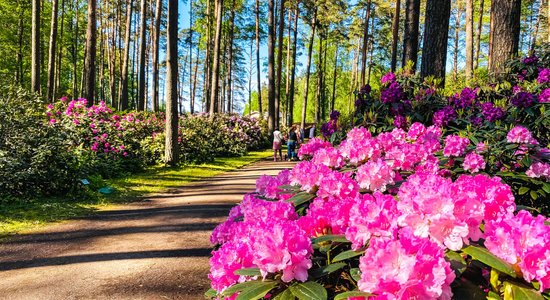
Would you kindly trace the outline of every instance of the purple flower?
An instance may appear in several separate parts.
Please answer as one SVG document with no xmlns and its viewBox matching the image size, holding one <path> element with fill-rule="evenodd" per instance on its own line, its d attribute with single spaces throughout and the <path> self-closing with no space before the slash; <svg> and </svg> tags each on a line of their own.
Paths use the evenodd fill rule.
<svg viewBox="0 0 550 300">
<path fill-rule="evenodd" d="M 519 92 L 511 98 L 511 102 L 514 106 L 526 108 L 532 106 L 535 102 L 533 95 L 527 92 Z"/>
<path fill-rule="evenodd" d="M 532 55 L 532 56 L 527 57 L 523 59 L 523 63 L 528 65 L 532 65 L 538 63 L 539 59 L 536 55 Z"/>
<path fill-rule="evenodd" d="M 404 94 L 402 89 L 398 82 L 392 82 L 389 86 L 389 87 L 381 91 L 381 101 L 384 103 L 391 103 L 398 102 L 404 99 Z"/>
<path fill-rule="evenodd" d="M 482 114 L 486 120 L 487 119 L 490 122 L 494 122 L 494 121 L 502 119 L 505 115 L 505 111 L 501 108 L 497 107 L 495 107 L 493 103 L 489 102 L 487 102 L 482 104 Z"/>
<path fill-rule="evenodd" d="M 539 102 L 542 103 L 550 103 L 550 87 L 549 89 L 545 89 L 540 93 L 539 98 Z"/>
<path fill-rule="evenodd" d="M 549 80 L 550 82 L 550 69 L 546 68 L 540 71 L 538 77 L 537 76 L 537 81 L 539 84 L 543 84 L 548 82 Z"/>
<path fill-rule="evenodd" d="M 396 78 L 395 74 L 391 72 L 390 72 L 386 74 L 381 78 L 381 82 L 382 84 L 391 83 L 395 82 Z"/>
<path fill-rule="evenodd" d="M 333 110 L 330 115 L 330 120 L 338 120 L 339 116 L 340 116 L 340 112 L 336 110 Z"/>
<path fill-rule="evenodd" d="M 442 109 L 435 112 L 433 118 L 433 124 L 439 126 L 444 126 L 446 125 L 457 118 L 457 114 L 453 107 L 451 106 L 447 106 Z"/>
<path fill-rule="evenodd" d="M 459 96 L 458 95 L 453 98 L 455 107 L 460 108 L 466 108 L 472 106 L 476 98 L 477 94 L 477 89 L 471 89 L 467 87 L 465 88 L 464 88 Z"/>
<path fill-rule="evenodd" d="M 397 128 L 405 129 L 407 125 L 407 121 L 405 117 L 401 115 L 397 115 L 394 120 L 393 125 Z"/>
<path fill-rule="evenodd" d="M 325 138 L 332 136 L 332 135 L 337 129 L 337 120 L 331 119 L 330 121 L 326 123 L 321 126 L 321 132 Z"/>
</svg>

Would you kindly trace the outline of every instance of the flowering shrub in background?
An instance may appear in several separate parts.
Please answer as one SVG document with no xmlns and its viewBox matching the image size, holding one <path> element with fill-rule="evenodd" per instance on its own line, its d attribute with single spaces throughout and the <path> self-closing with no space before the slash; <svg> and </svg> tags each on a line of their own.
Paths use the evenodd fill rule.
<svg viewBox="0 0 550 300">
<path fill-rule="evenodd" d="M 516 205 L 514 190 L 501 178 L 483 171 L 493 168 L 492 143 L 473 142 L 457 134 L 447 135 L 439 127 L 413 123 L 408 131 L 398 128 L 377 134 L 361 127 L 350 130 L 340 145 L 333 146 L 315 138 L 305 146 L 302 155 L 305 160 L 275 177 L 263 176 L 257 181 L 256 192 L 245 196 L 241 204 L 232 209 L 227 220 L 214 229 L 211 240 L 215 248 L 210 261 L 212 289 L 206 293 L 208 297 L 223 299 L 245 298 L 296 299 L 475 299 L 475 295 L 497 299 L 518 299 L 519 295 L 526 295 L 527 299 L 543 299 L 550 297 L 550 220 L 542 214 L 536 216 Z M 506 133 L 502 142 L 509 151 L 520 151 L 520 155 L 543 151 L 529 131 L 520 127 Z M 546 165 L 533 164 L 532 173 L 538 174 L 545 187 L 549 186 Z M 464 164 L 464 168 L 457 170 L 457 164 Z"/>
</svg>

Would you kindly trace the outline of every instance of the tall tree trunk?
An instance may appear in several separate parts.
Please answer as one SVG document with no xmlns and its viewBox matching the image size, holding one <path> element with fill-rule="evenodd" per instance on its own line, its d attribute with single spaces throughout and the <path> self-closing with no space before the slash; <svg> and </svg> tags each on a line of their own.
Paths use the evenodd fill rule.
<svg viewBox="0 0 550 300">
<path fill-rule="evenodd" d="M 370 85 L 371 79 L 371 74 L 373 65 L 373 57 L 375 40 L 373 39 L 372 38 L 369 44 L 369 52 L 370 50 L 369 57 L 368 71 L 367 78 L 367 84 Z M 374 31 L 374 24 L 375 18 L 371 18 L 371 30 Z"/>
<path fill-rule="evenodd" d="M 166 106 L 166 126 L 165 149 L 165 164 L 172 166 L 177 164 L 179 159 L 178 146 L 178 86 L 178 50 L 178 0 L 168 0 L 168 14 L 167 37 L 167 41 L 166 62 L 167 66 L 166 83 L 166 96 L 165 100 Z"/>
<path fill-rule="evenodd" d="M 193 82 L 191 95 L 192 99 L 196 99 L 196 93 L 197 81 L 197 77 L 199 61 L 199 47 L 196 47 L 197 52 L 195 58 L 194 70 L 193 75 Z M 200 111 L 204 110 L 202 106 Z M 195 100 L 193 100 L 193 103 L 195 103 Z"/>
<path fill-rule="evenodd" d="M 354 47 L 353 54 L 352 72 L 351 73 L 350 88 L 348 102 L 348 114 L 351 114 L 352 100 L 356 91 L 356 81 L 358 70 L 359 53 L 360 49 L 360 43 L 357 43 L 357 47 Z"/>
<path fill-rule="evenodd" d="M 24 31 L 23 24 L 23 8 L 19 7 L 20 13 L 19 11 L 18 32 L 18 47 L 17 54 L 16 69 L 16 73 L 15 80 L 18 85 L 22 86 L 23 82 L 23 29 Z"/>
<path fill-rule="evenodd" d="M 293 42 L 292 55 L 292 66 L 290 80 L 288 107 L 289 118 L 288 125 L 291 126 L 294 121 L 293 117 L 294 115 L 294 108 L 295 86 L 296 59 L 297 55 L 297 39 L 298 29 L 299 9 L 299 5 L 297 2 L 294 13 Z"/>
<path fill-rule="evenodd" d="M 35 93 L 40 93 L 41 82 L 40 75 L 41 59 L 41 55 L 40 28 L 40 0 L 32 0 L 32 26 L 31 65 L 31 91 Z"/>
<path fill-rule="evenodd" d="M 210 97 L 210 115 L 220 111 L 219 100 L 219 68 L 220 52 L 221 34 L 222 28 L 223 6 L 223 0 L 216 0 L 216 31 L 214 43 L 213 59 L 212 76 L 212 81 L 210 86 L 211 90 Z"/>
<path fill-rule="evenodd" d="M 258 103 L 260 118 L 263 118 L 262 96 L 261 85 L 261 72 L 260 49 L 260 30 L 259 26 L 260 26 L 259 22 L 260 22 L 259 16 L 260 4 L 259 0 L 256 0 L 255 13 L 255 27 L 256 49 L 256 59 L 257 87 L 258 99 Z"/>
<path fill-rule="evenodd" d="M 147 9 L 146 0 L 141 0 L 140 17 L 140 40 L 139 73 L 138 88 L 138 92 L 137 111 L 143 111 L 145 108 L 145 67 L 146 63 L 145 59 L 146 45 L 146 15 Z"/>
<path fill-rule="evenodd" d="M 422 55 L 421 74 L 422 78 L 432 75 L 437 78 L 442 79 L 442 86 L 444 86 L 447 49 L 450 13 L 451 9 L 451 0 L 428 0 L 426 4 L 426 19 L 424 33 L 423 51 Z"/>
<path fill-rule="evenodd" d="M 401 4 L 400 0 L 396 0 L 396 5 L 394 14 L 393 18 L 392 31 L 392 42 L 391 63 L 391 72 L 395 72 L 395 71 L 397 67 L 397 51 L 399 35 L 400 13 L 400 8 Z"/>
<path fill-rule="evenodd" d="M 411 72 L 414 74 L 417 68 L 418 54 L 419 26 L 420 6 L 420 0 L 406 0 L 405 25 L 404 31 L 403 52 L 403 57 L 402 64 L 404 68 L 410 60 L 413 63 Z"/>
<path fill-rule="evenodd" d="M 473 13 L 474 13 L 473 6 L 473 0 L 466 0 L 466 42 L 465 40 L 466 46 L 466 60 L 465 73 L 467 81 L 471 79 L 473 74 L 473 39 L 474 35 L 473 30 L 474 24 Z"/>
<path fill-rule="evenodd" d="M 520 27 L 521 0 L 493 0 L 491 4 L 491 27 L 492 37 L 490 55 L 489 54 L 490 64 L 489 71 L 492 73 L 499 73 L 502 69 L 504 62 L 511 58 L 518 52 Z"/>
<path fill-rule="evenodd" d="M 54 77 L 55 72 L 56 46 L 57 38 L 58 16 L 58 0 L 52 0 L 52 6 L 51 29 L 50 34 L 49 53 L 48 60 L 49 58 L 48 67 L 48 75 L 47 92 L 46 99 L 51 101 L 55 97 L 53 93 L 55 84 Z"/>
<path fill-rule="evenodd" d="M 317 69 L 317 87 L 315 101 L 315 113 L 314 115 L 315 123 L 320 124 L 322 116 L 321 112 L 321 108 L 323 104 L 323 40 L 324 40 L 321 34 L 320 34 L 323 28 L 321 26 L 318 31 L 319 47 L 319 51 Z"/>
<path fill-rule="evenodd" d="M 286 60 L 285 83 L 285 90 L 286 108 L 284 124 L 289 125 L 288 120 L 289 120 L 288 116 L 289 108 L 289 96 L 290 84 L 291 50 L 291 45 L 292 37 L 291 39 L 292 29 L 291 25 L 292 21 L 292 13 L 291 9 L 288 9 L 288 20 L 287 18 L 288 24 L 287 28 L 288 30 L 287 46 L 286 55 Z"/>
<path fill-rule="evenodd" d="M 206 0 L 206 17 L 207 19 L 206 38 L 205 61 L 204 66 L 203 95 L 203 102 L 205 102 L 204 111 L 206 112 L 210 110 L 210 94 L 211 72 L 211 29 L 212 25 L 211 10 L 211 0 Z"/>
<path fill-rule="evenodd" d="M 133 0 L 127 0 L 127 9 L 125 29 L 125 37 L 122 70 L 120 87 L 119 96 L 119 102 L 118 100 L 120 110 L 127 110 L 129 106 L 129 91 L 128 87 L 129 83 L 129 62 L 130 40 L 132 22 Z"/>
<path fill-rule="evenodd" d="M 477 69 L 479 65 L 480 54 L 481 36 L 482 31 L 483 27 L 484 4 L 484 0 L 480 0 L 478 26 L 477 25 L 476 40 L 476 47 L 475 54 L 474 69 Z"/>
<path fill-rule="evenodd" d="M 336 88 L 338 69 L 338 58 L 339 46 L 337 43 L 336 47 L 335 56 L 334 70 L 333 75 L 333 80 L 332 93 L 330 109 L 331 112 L 335 110 L 336 92 Z"/>
<path fill-rule="evenodd" d="M 280 122 L 281 94 L 282 72 L 283 43 L 284 24 L 285 16 L 284 6 L 285 0 L 279 0 L 279 13 L 278 11 L 279 16 L 278 37 L 277 46 L 278 44 L 277 57 L 276 77 L 275 100 L 275 122 L 276 126 L 279 126 Z"/>
<path fill-rule="evenodd" d="M 235 9 L 232 9 L 231 12 L 230 17 L 229 40 L 228 51 L 229 49 L 228 58 L 229 62 L 228 69 L 228 83 L 227 106 L 227 112 L 230 113 L 232 112 L 233 103 L 233 88 L 232 90 L 233 84 L 232 80 L 233 64 L 233 46 L 234 40 L 235 18 Z M 235 0 L 233 0 L 233 6 L 235 6 Z"/>
<path fill-rule="evenodd" d="M 311 32 L 308 49 L 308 58 L 306 68 L 306 76 L 304 94 L 304 99 L 302 104 L 301 121 L 301 128 L 305 128 L 306 119 L 307 113 L 307 103 L 309 91 L 309 87 L 310 71 L 311 63 L 313 48 L 315 33 L 317 22 L 317 8 L 315 8 L 314 15 L 311 26 Z"/>
<path fill-rule="evenodd" d="M 84 98 L 88 99 L 87 105 L 92 106 L 95 101 L 95 77 L 96 67 L 96 44 L 97 40 L 96 33 L 96 0 L 88 0 L 88 20 L 86 38 L 86 53 L 84 66 L 83 93 Z"/>
<path fill-rule="evenodd" d="M 534 53 L 535 48 L 537 40 L 540 24 L 541 19 L 544 12 L 544 9 L 543 0 L 541 0 L 540 3 L 534 30 L 533 33 L 529 51 L 530 54 Z"/>
<path fill-rule="evenodd" d="M 156 0 L 155 11 L 155 21 L 154 19 L 155 26 L 153 32 L 153 42 L 152 65 L 152 107 L 154 112 L 159 112 L 159 59 L 160 37 L 160 31 L 162 10 L 163 0 Z M 192 3 L 192 1 L 189 2 Z"/>
<path fill-rule="evenodd" d="M 371 0 L 367 0 L 364 29 L 363 36 L 363 42 L 361 56 L 362 54 L 361 67 L 361 85 L 364 85 L 365 83 L 367 65 L 366 64 L 367 60 L 368 44 L 369 40 L 368 37 L 369 29 L 369 25 L 371 10 Z"/>
<path fill-rule="evenodd" d="M 73 42 L 71 46 L 72 62 L 72 81 L 73 99 L 79 96 L 78 89 L 78 82 L 77 59 L 79 28 L 79 15 L 78 11 L 79 11 L 78 3 L 73 6 L 73 10 L 77 12 L 75 14 L 74 27 L 74 31 L 71 30 L 73 37 Z"/>
<path fill-rule="evenodd" d="M 189 80 L 190 102 L 190 114 L 194 114 L 195 108 L 194 110 L 195 102 L 194 93 L 192 92 L 193 88 L 193 84 L 194 84 L 192 79 L 193 69 L 193 41 L 194 37 L 193 22 L 193 1 L 191 0 L 189 2 L 189 20 L 190 24 L 189 35 L 190 42 L 189 51 L 190 55 L 189 62 L 190 60 L 189 69 Z"/>
<path fill-rule="evenodd" d="M 61 80 L 61 69 L 62 65 L 63 51 L 65 47 L 63 43 L 64 30 L 65 16 L 65 0 L 62 0 L 61 5 L 61 14 L 60 31 L 59 35 L 60 39 L 57 47 L 56 69 L 54 72 L 54 89 L 52 95 L 56 96 L 60 88 Z"/>
<path fill-rule="evenodd" d="M 272 133 L 276 126 L 277 116 L 276 118 L 275 95 L 275 57 L 274 59 L 275 51 L 275 5 L 274 0 L 268 0 L 268 132 Z"/>
<path fill-rule="evenodd" d="M 459 38 L 460 28 L 461 16 L 462 18 L 460 3 L 457 3 L 455 21 L 455 36 L 454 40 L 453 59 L 453 78 L 456 82 L 458 75 L 458 66 Z"/>
</svg>

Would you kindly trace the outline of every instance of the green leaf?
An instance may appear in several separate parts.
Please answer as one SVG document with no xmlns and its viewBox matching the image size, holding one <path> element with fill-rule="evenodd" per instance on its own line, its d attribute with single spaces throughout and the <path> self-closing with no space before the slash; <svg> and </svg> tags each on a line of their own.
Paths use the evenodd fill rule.
<svg viewBox="0 0 550 300">
<path fill-rule="evenodd" d="M 547 193 L 550 193 L 550 183 L 543 183 L 542 189 Z"/>
<path fill-rule="evenodd" d="M 292 293 L 290 289 L 285 289 L 284 291 L 280 293 L 272 299 L 275 300 L 295 300 L 295 296 Z"/>
<path fill-rule="evenodd" d="M 350 270 L 350 274 L 352 278 L 356 281 L 359 281 L 361 277 L 361 272 L 359 268 L 353 268 L 351 269 Z"/>
<path fill-rule="evenodd" d="M 295 207 L 307 202 L 315 198 L 315 196 L 316 195 L 305 192 L 301 192 L 288 199 L 287 202 L 291 202 L 293 203 Z"/>
<path fill-rule="evenodd" d="M 534 200 L 538 199 L 538 195 L 536 191 L 531 190 L 530 195 L 533 200 Z"/>
<path fill-rule="evenodd" d="M 338 255 L 333 258 L 333 262 L 336 262 L 359 256 L 365 253 L 362 251 L 348 250 L 338 254 Z"/>
<path fill-rule="evenodd" d="M 303 300 L 327 300 L 327 292 L 325 288 L 321 285 L 317 283 L 312 281 L 307 281 L 309 282 L 295 284 L 289 287 L 291 291 L 298 299 Z"/>
<path fill-rule="evenodd" d="M 262 281 L 256 281 L 258 280 L 254 281 L 248 281 L 234 285 L 228 288 L 222 292 L 222 295 L 226 296 L 230 296 L 236 293 L 244 290 L 250 287 L 255 286 L 260 283 L 261 285 Z"/>
<path fill-rule="evenodd" d="M 467 280 L 459 281 L 459 284 L 452 286 L 453 299 L 458 299 L 479 300 L 485 300 L 487 295 L 479 286 Z"/>
<path fill-rule="evenodd" d="M 204 296 L 209 299 L 213 298 L 217 296 L 217 291 L 211 288 L 209 290 L 205 292 Z"/>
<path fill-rule="evenodd" d="M 312 241 L 312 243 L 318 243 L 328 241 L 336 242 L 349 243 L 350 241 L 346 239 L 344 235 L 325 235 L 314 238 Z"/>
<path fill-rule="evenodd" d="M 466 270 L 467 266 L 467 265 L 464 259 L 461 255 L 454 251 L 449 251 L 445 254 L 447 259 L 450 263 L 452 269 L 456 271 L 458 277 L 462 273 Z"/>
<path fill-rule="evenodd" d="M 529 288 L 517 285 L 513 283 L 509 282 L 504 282 L 503 286 L 504 296 L 504 300 L 544 300 L 543 296 L 536 290 Z"/>
<path fill-rule="evenodd" d="M 523 195 L 527 193 L 530 189 L 527 187 L 521 187 L 519 190 L 519 195 Z"/>
<path fill-rule="evenodd" d="M 335 300 L 346 300 L 350 297 L 363 297 L 367 298 L 368 297 L 373 296 L 373 294 L 359 291 L 349 291 L 347 292 L 341 293 L 336 295 L 334 299 Z"/>
<path fill-rule="evenodd" d="M 487 296 L 487 300 L 502 300 L 502 299 L 499 294 L 496 293 L 492 291 L 489 291 L 488 295 Z"/>
<path fill-rule="evenodd" d="M 470 245 L 470 246 L 463 248 L 462 251 L 467 254 L 471 256 L 475 259 L 491 267 L 496 269 L 501 272 L 511 276 L 512 277 L 516 278 L 517 276 L 511 264 L 508 263 L 495 256 L 486 249 Z"/>
<path fill-rule="evenodd" d="M 237 300 L 255 300 L 263 298 L 267 293 L 277 285 L 277 282 L 267 282 L 257 281 L 257 284 L 248 287 L 240 292 L 236 299 Z"/>
<path fill-rule="evenodd" d="M 238 275 L 249 276 L 261 276 L 261 273 L 259 268 L 244 268 L 242 269 L 236 270 L 235 269 L 234 274 Z"/>
<path fill-rule="evenodd" d="M 490 276 L 490 282 L 494 289 L 497 290 L 498 290 L 500 285 L 499 274 L 500 276 L 499 272 L 494 269 L 491 269 Z"/>
<path fill-rule="evenodd" d="M 315 269 L 310 271 L 310 275 L 315 279 L 323 277 L 343 268 L 344 267 L 348 265 L 344 263 L 339 262 L 341 263 L 336 263 L 321 267 L 322 268 Z"/>
</svg>

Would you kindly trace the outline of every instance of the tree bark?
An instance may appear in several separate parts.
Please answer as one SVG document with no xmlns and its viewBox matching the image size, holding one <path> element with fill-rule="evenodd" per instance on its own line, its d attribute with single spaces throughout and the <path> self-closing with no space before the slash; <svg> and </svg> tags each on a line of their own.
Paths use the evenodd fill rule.
<svg viewBox="0 0 550 300">
<path fill-rule="evenodd" d="M 221 38 L 222 24 L 223 4 L 223 0 L 216 0 L 216 31 L 215 35 L 213 56 L 212 79 L 210 89 L 210 115 L 220 111 L 219 100 L 219 71 L 220 49 Z"/>
<path fill-rule="evenodd" d="M 306 75 L 304 95 L 304 99 L 302 104 L 301 121 L 301 128 L 305 128 L 305 125 L 307 113 L 307 104 L 309 89 L 310 70 L 313 48 L 314 39 L 317 20 L 317 8 L 315 8 L 314 16 L 312 21 L 311 28 L 311 34 L 309 42 L 308 51 L 308 58 L 306 68 Z"/>
<path fill-rule="evenodd" d="M 295 76 L 296 68 L 297 46 L 298 21 L 299 17 L 299 4 L 297 3 L 295 8 L 294 17 L 293 39 L 292 60 L 292 66 L 290 80 L 289 95 L 288 99 L 289 125 L 290 127 L 293 123 L 294 106 L 295 88 Z"/>
<path fill-rule="evenodd" d="M 365 16 L 365 20 L 363 36 L 363 42 L 361 56 L 362 54 L 361 67 L 361 85 L 364 85 L 365 83 L 367 65 L 366 64 L 367 60 L 368 44 L 369 40 L 368 37 L 369 29 L 369 25 L 371 10 L 371 0 L 368 0 L 367 3 Z"/>
<path fill-rule="evenodd" d="M 54 97 L 58 92 L 60 87 L 61 81 L 61 71 L 62 63 L 63 51 L 65 47 L 63 44 L 64 29 L 65 17 L 65 0 L 62 0 L 61 5 L 61 11 L 60 34 L 59 32 L 60 39 L 58 45 L 56 62 L 56 69 L 54 72 L 54 85 L 53 93 Z"/>
<path fill-rule="evenodd" d="M 166 126 L 165 149 L 165 163 L 170 166 L 176 165 L 179 161 L 178 144 L 178 87 L 177 89 L 178 80 L 178 0 L 168 0 L 168 14 L 167 37 L 167 41 L 166 62 L 167 66 L 166 89 L 166 96 L 165 100 L 166 106 Z"/>
<path fill-rule="evenodd" d="M 146 63 L 145 59 L 146 45 L 146 13 L 147 9 L 146 0 L 141 0 L 140 11 L 140 34 L 139 69 L 138 92 L 137 110 L 142 112 L 145 108 L 145 67 Z"/>
<path fill-rule="evenodd" d="M 529 53 L 531 54 L 535 53 L 534 52 L 537 40 L 537 36 L 539 31 L 540 23 L 544 10 L 543 0 L 541 0 L 540 3 L 534 30 L 532 37 Z"/>
<path fill-rule="evenodd" d="M 79 95 L 78 90 L 78 81 L 77 58 L 78 38 L 79 32 L 78 34 L 79 28 L 79 23 L 78 4 L 72 7 L 74 11 L 76 11 L 75 15 L 74 26 L 74 31 L 71 30 L 73 35 L 73 42 L 71 46 L 72 62 L 72 72 L 73 80 L 72 82 L 73 98 L 75 98 Z"/>
<path fill-rule="evenodd" d="M 189 51 L 190 58 L 189 59 L 190 64 L 189 65 L 189 80 L 190 102 L 190 114 L 194 114 L 195 100 L 193 89 L 193 85 L 194 85 L 192 78 L 193 70 L 193 41 L 194 37 L 193 22 L 194 22 L 193 17 L 193 1 L 191 0 L 189 2 L 189 20 L 190 24 L 189 35 L 190 42 Z"/>
<path fill-rule="evenodd" d="M 41 82 L 40 76 L 41 58 L 40 25 L 40 0 L 32 0 L 32 22 L 31 55 L 31 91 L 35 93 L 40 93 Z"/>
<path fill-rule="evenodd" d="M 153 33 L 152 73 L 152 108 L 154 112 L 159 112 L 159 59 L 160 37 L 160 31 L 162 10 L 163 0 L 156 0 L 155 11 L 155 19 L 154 21 L 155 25 Z"/>
<path fill-rule="evenodd" d="M 96 0 L 88 0 L 88 20 L 86 38 L 86 53 L 84 67 L 83 92 L 83 96 L 88 100 L 87 103 L 88 106 L 92 106 L 95 101 L 95 90 L 96 44 L 97 40 L 96 33 Z"/>
<path fill-rule="evenodd" d="M 256 28 L 255 26 L 256 49 L 256 55 L 257 87 L 258 99 L 258 103 L 260 118 L 263 118 L 262 95 L 261 86 L 261 72 L 260 49 L 260 36 L 259 21 L 260 23 L 259 16 L 260 4 L 259 0 L 256 0 L 255 13 L 255 22 Z"/>
<path fill-rule="evenodd" d="M 121 79 L 119 95 L 119 110 L 127 110 L 129 102 L 129 92 L 128 88 L 129 74 L 129 61 L 130 41 L 132 18 L 132 14 L 133 0 L 127 0 L 127 9 L 125 29 L 125 36 L 124 49 Z"/>
<path fill-rule="evenodd" d="M 400 13 L 400 7 L 401 5 L 400 0 L 396 0 L 396 5 L 394 14 L 393 18 L 392 31 L 392 42 L 391 63 L 391 72 L 395 72 L 395 71 L 397 67 L 397 50 L 399 35 Z"/>
<path fill-rule="evenodd" d="M 493 0 L 491 4 L 491 44 L 492 44 L 489 57 L 490 61 L 489 71 L 492 73 L 499 73 L 502 71 L 504 62 L 516 55 L 518 51 L 519 42 L 520 26 L 521 0 Z"/>
<path fill-rule="evenodd" d="M 23 8 L 18 8 L 21 10 L 20 12 L 18 24 L 18 47 L 17 54 L 16 67 L 15 82 L 21 86 L 22 86 L 23 70 L 23 29 L 24 31 L 23 24 Z"/>
<path fill-rule="evenodd" d="M 233 98 L 233 88 L 232 90 L 233 84 L 232 78 L 233 68 L 233 46 L 234 40 L 235 18 L 235 9 L 231 9 L 230 18 L 229 39 L 228 52 L 229 50 L 228 57 L 229 62 L 228 69 L 228 83 L 227 106 L 227 112 L 230 113 L 232 112 L 233 102 L 232 104 Z M 233 6 L 235 6 L 235 0 L 233 0 Z"/>
<path fill-rule="evenodd" d="M 473 39 L 474 35 L 473 30 L 474 23 L 473 14 L 474 10 L 473 9 L 473 0 L 466 0 L 466 42 L 465 40 L 466 46 L 466 60 L 465 73 L 467 81 L 471 79 L 473 74 Z"/>
<path fill-rule="evenodd" d="M 477 30 L 476 37 L 476 48 L 475 53 L 474 70 L 478 68 L 479 64 L 480 55 L 481 35 L 483 27 L 484 4 L 484 0 L 480 0 L 479 15 Z"/>
<path fill-rule="evenodd" d="M 56 96 L 53 95 L 54 87 L 55 83 L 54 78 L 56 67 L 55 63 L 56 55 L 57 30 L 58 24 L 58 0 L 52 0 L 52 8 L 51 27 L 50 34 L 49 53 L 48 60 L 49 58 L 48 67 L 48 75 L 47 92 L 46 99 L 50 101 Z"/>
<path fill-rule="evenodd" d="M 411 72 L 414 74 L 417 68 L 418 54 L 419 26 L 420 6 L 420 0 L 406 0 L 405 25 L 404 32 L 403 51 L 403 55 L 402 66 L 405 67 L 410 60 L 412 63 L 412 68 Z"/>
<path fill-rule="evenodd" d="M 332 94 L 330 110 L 331 112 L 334 111 L 335 107 L 336 93 L 336 89 L 338 64 L 338 57 L 339 47 L 340 46 L 336 45 L 335 57 L 334 70 L 333 75 L 333 79 Z"/>
<path fill-rule="evenodd" d="M 212 25 L 211 10 L 211 0 L 206 0 L 206 15 L 207 20 L 206 37 L 206 42 L 205 57 L 204 70 L 203 97 L 205 104 L 206 104 L 204 108 L 205 112 L 210 110 L 210 94 L 211 72 L 211 29 Z"/>
<path fill-rule="evenodd" d="M 441 85 L 444 86 L 447 49 L 447 48 L 451 2 L 450 0 L 428 0 L 426 6 L 426 19 L 424 33 L 424 38 L 421 71 L 421 77 L 423 78 L 433 75 L 434 77 L 442 79 Z"/>
<path fill-rule="evenodd" d="M 278 39 L 277 43 L 278 47 L 277 54 L 276 80 L 275 99 L 275 122 L 276 126 L 279 126 L 280 122 L 281 94 L 282 72 L 283 43 L 284 24 L 285 16 L 284 6 L 285 0 L 279 0 L 280 5 L 278 14 L 279 14 Z"/>
<path fill-rule="evenodd" d="M 461 17 L 462 17 L 460 4 L 458 1 L 457 3 L 455 19 L 455 36 L 454 40 L 453 59 L 453 78 L 456 82 L 458 75 L 458 65 L 459 39 L 460 27 Z"/>
<path fill-rule="evenodd" d="M 288 31 L 286 56 L 286 60 L 285 83 L 285 90 L 286 108 L 284 116 L 285 116 L 284 124 L 286 124 L 288 128 L 289 124 L 288 122 L 289 102 L 290 80 L 291 57 L 292 25 L 291 27 L 292 21 L 292 13 L 291 9 L 288 9 L 288 20 L 287 18 L 288 24 L 287 29 Z"/>
<path fill-rule="evenodd" d="M 268 0 L 268 132 L 271 133 L 275 129 L 277 120 L 275 103 L 276 101 L 275 96 L 275 57 L 274 59 L 275 51 L 275 9 L 274 0 Z"/>
<path fill-rule="evenodd" d="M 323 28 L 322 27 L 318 29 L 319 46 L 319 50 L 317 70 L 317 87 L 315 101 L 315 112 L 314 119 L 316 124 L 320 123 L 322 118 L 321 107 L 323 104 L 323 52 L 323 38 L 321 34 L 320 34 Z"/>
</svg>

